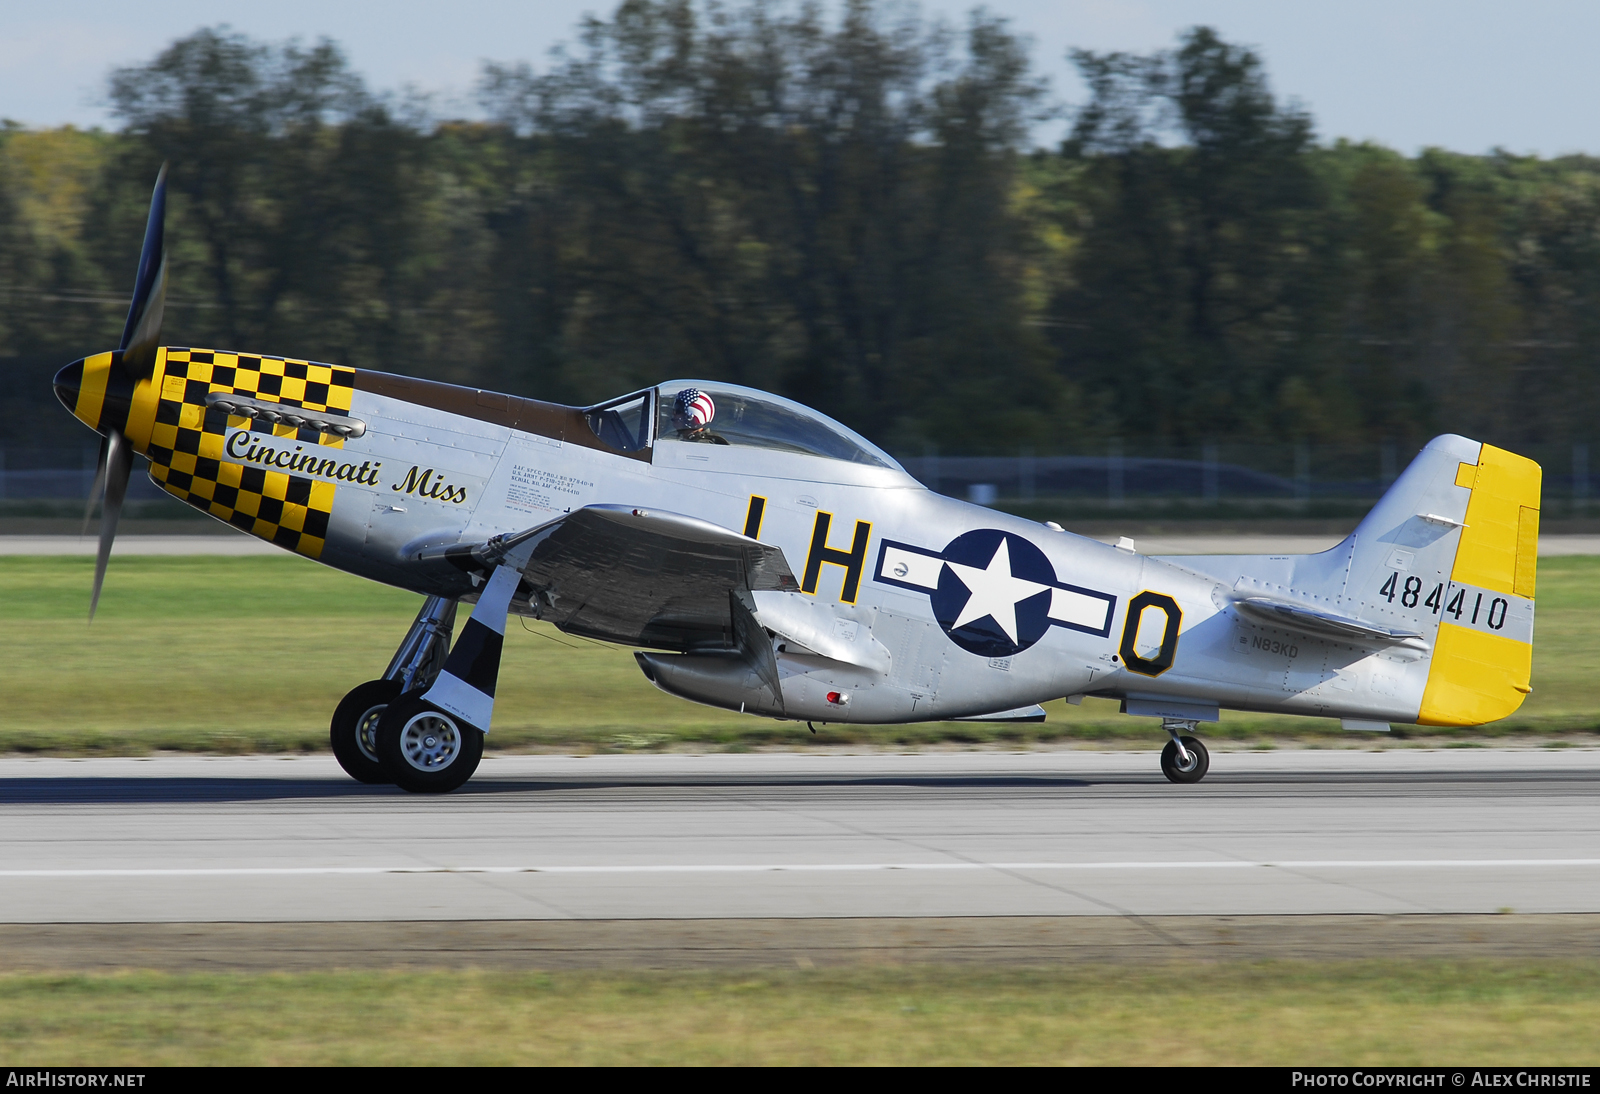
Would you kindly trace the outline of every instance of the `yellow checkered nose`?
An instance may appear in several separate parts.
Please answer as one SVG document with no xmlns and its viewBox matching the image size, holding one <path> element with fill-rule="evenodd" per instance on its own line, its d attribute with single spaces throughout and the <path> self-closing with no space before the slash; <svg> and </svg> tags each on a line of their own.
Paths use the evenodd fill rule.
<svg viewBox="0 0 1600 1094">
<path fill-rule="evenodd" d="M 344 454 L 346 441 L 365 432 L 350 428 L 355 369 L 306 361 L 194 348 L 164 347 L 151 380 L 136 384 L 127 437 L 151 461 L 150 478 L 166 492 L 244 531 L 312 558 L 320 558 L 338 485 L 342 482 L 376 485 L 380 462 Z"/>
<path fill-rule="evenodd" d="M 59 371 L 54 379 L 54 388 L 59 399 L 73 415 L 98 432 L 105 433 L 112 428 L 126 432 L 134 391 L 134 383 L 121 366 L 117 352 L 108 352 L 91 356 L 69 364 Z"/>
</svg>

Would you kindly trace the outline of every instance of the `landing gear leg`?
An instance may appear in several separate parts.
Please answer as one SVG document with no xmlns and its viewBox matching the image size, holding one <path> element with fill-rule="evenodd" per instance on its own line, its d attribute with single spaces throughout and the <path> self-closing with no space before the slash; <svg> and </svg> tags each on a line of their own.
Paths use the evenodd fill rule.
<svg viewBox="0 0 1600 1094">
<path fill-rule="evenodd" d="M 1195 783 L 1203 779 L 1209 769 L 1209 754 L 1203 743 L 1190 734 L 1198 727 L 1196 722 L 1187 720 L 1165 719 L 1162 727 L 1172 738 L 1164 748 L 1161 757 L 1161 768 L 1166 778 L 1175 783 Z"/>
<path fill-rule="evenodd" d="M 384 674 L 384 680 L 399 680 L 402 692 L 430 686 L 442 669 L 449 652 L 457 609 L 458 601 L 429 595 Z"/>
<path fill-rule="evenodd" d="M 529 543 L 510 564 L 501 560 L 481 591 L 472 614 L 432 682 L 425 687 L 414 685 L 388 706 L 379 721 L 376 734 L 376 752 L 386 777 L 402 789 L 416 793 L 446 793 L 464 784 L 478 766 L 483 752 L 483 739 L 491 723 L 507 615 L 532 547 Z"/>
<path fill-rule="evenodd" d="M 429 596 L 408 631 L 383 677 L 358 685 L 347 694 L 336 709 L 330 727 L 330 742 L 341 767 L 356 780 L 370 785 L 392 782 L 383 770 L 377 751 L 377 727 L 386 708 L 405 692 L 429 686 L 439 674 L 447 656 L 454 627 L 457 601 Z"/>
</svg>

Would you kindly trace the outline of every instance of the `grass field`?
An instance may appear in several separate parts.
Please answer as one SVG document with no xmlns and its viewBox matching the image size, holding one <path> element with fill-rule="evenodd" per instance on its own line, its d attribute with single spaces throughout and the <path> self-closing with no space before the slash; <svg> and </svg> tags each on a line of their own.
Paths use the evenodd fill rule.
<svg viewBox="0 0 1600 1094">
<path fill-rule="evenodd" d="M 0 976 L 0 1049 L 8 1060 L 30 1066 L 232 1064 L 904 1064 L 1589 1065 L 1600 1063 L 1600 963 L 1590 960 L 1534 963 L 1477 960 L 1453 962 L 1280 963 L 996 970 L 932 966 L 803 971 L 631 973 L 339 972 L 308 974 L 121 974 Z"/>
<path fill-rule="evenodd" d="M 93 560 L 80 557 L 0 557 L 0 753 L 139 754 L 162 749 L 232 753 L 325 750 L 329 715 L 345 690 L 381 673 L 420 602 L 418 597 L 289 557 L 126 557 L 111 566 L 97 621 L 85 624 Z M 500 749 L 608 749 L 962 745 L 1094 742 L 1157 747 L 1164 742 L 1153 720 L 1122 717 L 1111 702 L 1052 703 L 1048 722 L 1032 725 L 939 724 L 890 727 L 824 726 L 813 736 L 804 725 L 726 713 L 667 696 L 645 681 L 629 650 L 567 637 L 543 623 L 510 624 L 491 744 Z M 1470 732 L 1409 729 L 1398 738 L 1343 734 L 1332 720 L 1224 713 L 1224 722 L 1205 731 L 1209 739 L 1264 747 L 1278 741 L 1362 747 L 1525 738 L 1550 743 L 1595 742 L 1599 730 L 1600 558 L 1555 558 L 1541 562 L 1533 694 L 1517 716 Z"/>
</svg>

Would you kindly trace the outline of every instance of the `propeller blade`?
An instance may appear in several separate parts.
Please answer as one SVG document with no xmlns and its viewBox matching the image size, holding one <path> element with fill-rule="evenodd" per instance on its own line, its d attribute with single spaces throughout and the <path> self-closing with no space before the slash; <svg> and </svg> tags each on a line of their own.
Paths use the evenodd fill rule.
<svg viewBox="0 0 1600 1094">
<path fill-rule="evenodd" d="M 134 293 L 120 346 L 122 366 L 136 379 L 152 375 L 161 333 L 167 277 L 167 260 L 164 243 L 167 165 L 163 164 L 154 187 L 136 278 Z"/>
<path fill-rule="evenodd" d="M 167 258 L 164 246 L 167 166 L 164 162 L 155 183 L 136 276 L 134 292 L 119 349 L 121 368 L 136 380 L 153 376 L 163 318 L 167 277 Z M 97 493 L 102 495 L 102 516 L 89 618 L 91 623 L 96 612 L 132 468 L 133 450 L 126 437 L 114 427 L 105 434 L 99 467 L 85 514 L 85 534 Z"/>
<path fill-rule="evenodd" d="M 96 475 L 87 498 L 83 527 L 80 535 L 86 536 L 95 505 L 101 496 L 105 481 L 108 449 L 110 442 L 108 437 L 103 437 L 97 462 Z"/>
<path fill-rule="evenodd" d="M 92 623 L 96 611 L 132 467 L 133 451 L 127 439 L 115 428 L 106 435 L 105 458 L 101 473 L 104 483 L 104 495 L 101 526 L 89 619 Z"/>
</svg>

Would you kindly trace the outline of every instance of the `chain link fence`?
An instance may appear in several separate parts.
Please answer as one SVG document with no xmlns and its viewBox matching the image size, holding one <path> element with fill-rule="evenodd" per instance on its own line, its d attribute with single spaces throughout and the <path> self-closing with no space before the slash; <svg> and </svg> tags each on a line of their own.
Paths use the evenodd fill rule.
<svg viewBox="0 0 1600 1094">
<path fill-rule="evenodd" d="M 1205 516 L 1208 512 L 1258 511 L 1262 514 L 1363 512 L 1387 490 L 1419 450 L 1396 445 L 1208 444 L 1189 446 L 1141 446 L 1115 440 L 1098 451 L 1041 456 L 1025 448 L 1010 456 L 949 456 L 932 449 L 900 459 L 910 473 L 937 493 L 1010 509 L 1054 503 L 1076 513 L 1163 510 L 1175 515 Z M 1593 516 L 1594 487 L 1588 443 L 1519 446 L 1518 451 L 1540 462 L 1544 470 L 1544 509 L 1552 516 Z"/>
</svg>

